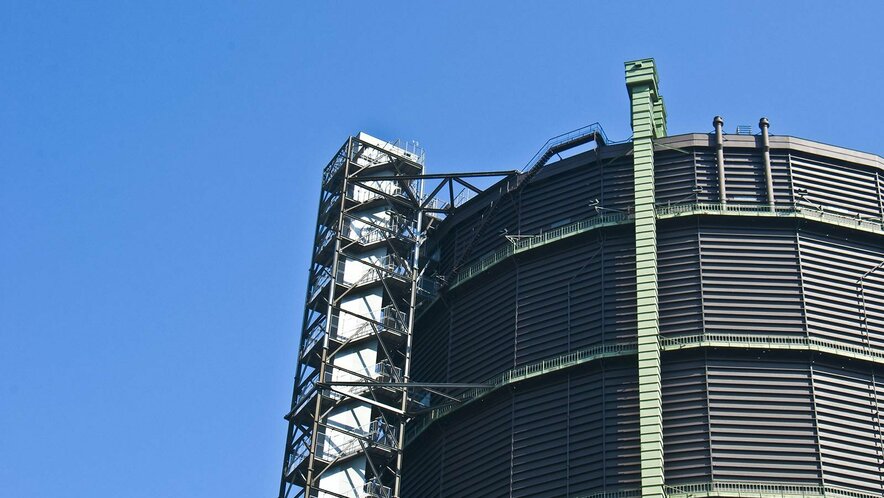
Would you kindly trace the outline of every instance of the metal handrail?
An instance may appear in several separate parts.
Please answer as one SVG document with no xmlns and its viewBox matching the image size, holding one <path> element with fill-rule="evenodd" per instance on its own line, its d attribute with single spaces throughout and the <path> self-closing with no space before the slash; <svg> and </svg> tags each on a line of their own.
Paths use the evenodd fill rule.
<svg viewBox="0 0 884 498">
<path fill-rule="evenodd" d="M 758 495 L 789 495 L 810 497 L 841 496 L 855 498 L 880 498 L 881 494 L 874 494 L 843 487 L 827 485 L 761 482 L 712 481 L 712 482 L 683 484 L 677 485 L 664 485 L 667 496 L 724 493 L 736 493 L 742 496 L 748 493 Z"/>
<path fill-rule="evenodd" d="M 450 288 L 456 287 L 491 267 L 515 254 L 536 248 L 543 245 L 598 228 L 626 222 L 632 219 L 631 215 L 624 213 L 612 213 L 598 216 L 559 227 L 536 235 L 524 236 L 519 240 L 506 245 L 477 259 L 472 263 L 460 269 L 452 280 Z"/>
<path fill-rule="evenodd" d="M 351 283 L 344 281 L 344 285 L 352 287 L 363 285 L 381 279 L 380 273 L 385 273 L 385 276 L 407 277 L 409 275 L 410 267 L 409 263 L 403 258 L 394 254 L 387 254 L 376 260 L 367 260 L 363 262 L 365 266 L 369 267 L 364 274 L 362 274 L 359 279 Z M 360 260 L 351 260 L 354 262 L 360 262 Z"/>
<path fill-rule="evenodd" d="M 877 218 L 859 215 L 851 216 L 829 212 L 823 207 L 812 207 L 796 203 L 769 205 L 771 204 L 739 203 L 735 202 L 721 203 L 696 202 L 656 206 L 656 216 L 672 216 L 698 214 L 746 214 L 791 217 L 800 217 L 845 227 L 854 228 L 880 233 L 884 232 L 884 218 Z"/>
<path fill-rule="evenodd" d="M 340 169 L 342 165 L 346 162 L 345 146 L 341 148 L 335 156 L 326 166 L 323 170 L 323 184 L 327 183 Z"/>
<path fill-rule="evenodd" d="M 319 341 L 325 333 L 325 328 L 327 321 L 327 317 L 323 315 L 323 317 L 315 322 L 307 331 L 303 346 L 301 352 L 302 357 L 309 351 L 312 349 L 313 345 Z"/>
<path fill-rule="evenodd" d="M 365 493 L 363 498 L 391 498 L 392 494 L 391 488 L 382 485 L 375 479 L 371 479 L 364 484 L 363 491 Z"/>
<path fill-rule="evenodd" d="M 682 203 L 656 206 L 656 213 L 658 217 L 698 214 L 746 214 L 791 217 L 797 216 L 846 227 L 857 228 L 878 233 L 884 233 L 884 217 L 880 220 L 873 220 L 831 213 L 824 210 L 795 204 L 776 205 L 772 207 L 768 204 L 716 203 Z M 507 244 L 477 259 L 460 269 L 451 282 L 448 288 L 454 288 L 509 257 L 520 252 L 528 250 L 574 235 L 593 229 L 631 221 L 633 217 L 627 213 L 612 213 L 575 222 L 537 235 L 525 236 L 513 243 Z"/>
<path fill-rule="evenodd" d="M 308 302 L 312 302 L 323 289 L 331 280 L 331 276 L 324 270 L 319 277 L 315 278 L 313 283 L 310 287 L 309 292 Z"/>
<path fill-rule="evenodd" d="M 357 327 L 347 332 L 343 333 L 339 331 L 334 335 L 335 339 L 352 340 L 371 335 L 376 327 L 378 331 L 404 331 L 405 327 L 405 313 L 401 311 L 397 311 L 392 305 L 384 306 L 380 311 L 380 315 L 377 320 L 365 321 Z"/>
<path fill-rule="evenodd" d="M 597 122 L 592 124 L 573 130 L 551 138 L 535 153 L 525 166 L 522 171 L 534 166 L 547 151 L 555 146 L 563 144 L 591 134 L 597 134 L 602 137 L 605 143 L 609 142 L 607 137 L 600 124 Z"/>
<path fill-rule="evenodd" d="M 470 389 L 456 397 L 460 404 L 445 405 L 432 410 L 422 417 L 411 422 L 406 433 L 406 440 L 410 442 L 425 430 L 429 425 L 466 404 L 482 397 L 499 387 L 589 361 L 609 357 L 636 354 L 638 346 L 634 343 L 618 343 L 614 344 L 604 344 L 583 349 L 564 355 L 522 366 L 503 373 L 485 382 L 485 387 Z M 848 354 L 855 358 L 873 361 L 884 364 L 884 349 L 878 349 L 848 345 L 831 340 L 802 336 L 730 334 L 707 334 L 703 333 L 676 337 L 660 337 L 661 348 L 671 350 L 680 348 L 702 346 L 706 343 L 730 344 L 740 346 L 755 345 L 771 348 L 779 346 L 797 346 L 823 352 L 835 352 L 834 354 Z"/>
<path fill-rule="evenodd" d="M 400 184 L 387 181 L 382 182 L 376 182 L 378 185 L 371 185 L 371 187 L 383 193 L 383 194 L 378 193 L 358 185 L 352 185 L 347 192 L 347 198 L 353 201 L 361 203 L 377 199 L 384 198 L 385 194 L 389 196 L 404 196 L 405 192 Z M 412 191 L 415 191 L 417 187 L 415 182 L 410 182 Z"/>
<path fill-rule="evenodd" d="M 804 336 L 731 334 L 723 333 L 703 333 L 673 337 L 661 337 L 660 343 L 663 348 L 675 349 L 694 346 L 704 343 L 732 343 L 742 345 L 757 345 L 775 348 L 779 346 L 795 346 L 812 349 L 824 352 L 828 350 L 832 350 L 850 355 L 857 358 L 864 358 L 874 362 L 884 363 L 884 350 L 867 346 L 856 346 L 828 339 Z"/>
<path fill-rule="evenodd" d="M 411 422 L 406 433 L 406 439 L 410 442 L 426 429 L 430 424 L 466 404 L 482 397 L 503 386 L 529 379 L 549 372 L 603 358 L 636 354 L 638 349 L 636 343 L 616 343 L 614 344 L 603 344 L 578 350 L 567 354 L 518 367 L 498 375 L 484 382 L 485 386 L 468 390 L 455 397 L 460 403 L 442 406 L 432 410 L 416 421 Z"/>
<path fill-rule="evenodd" d="M 366 224 L 360 228 L 355 236 L 348 236 L 349 239 L 354 240 L 363 245 L 367 245 L 389 239 L 398 238 L 412 238 L 408 232 L 411 227 L 409 224 L 391 220 L 391 221 L 379 223 L 375 222 L 377 226 Z"/>
</svg>

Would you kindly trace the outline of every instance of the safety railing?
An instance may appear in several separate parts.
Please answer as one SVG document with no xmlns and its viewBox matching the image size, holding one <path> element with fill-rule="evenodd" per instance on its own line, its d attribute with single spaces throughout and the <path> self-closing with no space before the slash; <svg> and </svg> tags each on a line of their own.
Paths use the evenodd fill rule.
<svg viewBox="0 0 884 498">
<path fill-rule="evenodd" d="M 354 240 L 363 245 L 368 245 L 390 239 L 401 238 L 409 240 L 413 239 L 412 229 L 411 225 L 407 223 L 393 221 L 389 222 L 380 222 L 374 221 L 372 225 L 367 223 L 357 229 L 349 228 L 345 229 L 344 233 L 349 234 L 347 238 Z"/>
<path fill-rule="evenodd" d="M 302 435 L 295 445 L 294 449 L 289 454 L 286 474 L 288 475 L 302 463 L 310 455 L 310 440 L 307 436 Z"/>
<path fill-rule="evenodd" d="M 319 375 L 318 371 L 313 371 L 300 385 L 299 391 L 295 399 L 293 411 L 296 412 L 300 409 L 304 402 L 311 398 L 317 391 L 316 382 Z"/>
<path fill-rule="evenodd" d="M 470 389 L 456 396 L 459 404 L 444 405 L 432 410 L 422 417 L 411 422 L 406 433 L 406 438 L 409 443 L 434 422 L 468 403 L 484 396 L 501 386 L 510 384 L 579 364 L 603 358 L 636 354 L 637 348 L 636 343 L 622 343 L 595 346 L 513 369 L 486 381 L 483 387 Z M 726 347 L 761 347 L 769 349 L 783 348 L 788 349 L 808 349 L 824 353 L 847 355 L 851 357 L 884 364 L 884 350 L 855 346 L 824 339 L 802 336 L 780 336 L 737 334 L 696 334 L 685 336 L 660 338 L 661 346 L 665 351 L 689 347 L 717 346 Z"/>
<path fill-rule="evenodd" d="M 589 125 L 573 130 L 551 138 L 546 142 L 528 162 L 523 169 L 523 171 L 537 164 L 548 151 L 556 147 L 579 139 L 594 134 L 602 137 L 604 143 L 608 143 L 607 136 L 599 123 L 594 123 Z"/>
<path fill-rule="evenodd" d="M 331 242 L 335 240 L 336 232 L 329 228 L 327 228 L 319 234 L 319 238 L 316 244 L 314 253 L 317 254 L 322 253 L 325 249 Z"/>
<path fill-rule="evenodd" d="M 411 441 L 426 429 L 432 423 L 468 403 L 476 400 L 503 386 L 529 379 L 534 377 L 580 364 L 604 358 L 637 354 L 637 345 L 633 343 L 620 343 L 618 344 L 603 344 L 575 351 L 567 354 L 522 366 L 512 369 L 484 382 L 482 387 L 469 389 L 457 396 L 458 404 L 445 405 L 432 410 L 421 418 L 410 422 L 406 434 L 407 441 Z"/>
<path fill-rule="evenodd" d="M 792 204 L 771 206 L 766 204 L 720 203 L 686 203 L 656 206 L 657 217 L 666 217 L 695 214 L 736 214 L 793 217 L 797 216 L 836 225 L 880 233 L 884 233 L 884 219 L 870 219 L 837 214 L 810 207 Z M 454 288 L 515 254 L 594 229 L 631 221 L 632 217 L 626 213 L 611 213 L 565 225 L 533 236 L 524 236 L 512 243 L 507 244 L 481 257 L 460 269 L 450 283 L 449 288 Z"/>
<path fill-rule="evenodd" d="M 713 482 L 676 485 L 665 485 L 664 490 L 666 495 L 671 497 L 704 495 L 711 496 L 729 495 L 750 497 L 755 496 L 788 496 L 821 497 L 880 498 L 881 494 L 875 494 L 842 487 L 826 485 L 784 483 L 714 481 Z"/>
<path fill-rule="evenodd" d="M 661 346 L 665 349 L 676 349 L 709 345 L 745 347 L 761 347 L 773 349 L 786 349 L 795 348 L 808 349 L 820 352 L 852 357 L 878 363 L 884 363 L 884 350 L 867 346 L 859 346 L 823 338 L 803 336 L 763 335 L 708 333 L 673 337 L 661 337 Z"/>
<path fill-rule="evenodd" d="M 764 216 L 797 217 L 845 227 L 880 233 L 884 233 L 884 219 L 858 215 L 852 216 L 830 212 L 823 207 L 819 207 L 796 204 L 758 204 L 733 202 L 735 203 L 687 203 L 656 206 L 657 217 L 672 217 L 681 215 L 704 214 L 723 214 Z"/>
<path fill-rule="evenodd" d="M 381 444 L 394 449 L 398 448 L 398 427 L 387 422 L 384 419 L 378 418 L 373 420 L 370 424 L 367 432 L 367 436 L 372 443 Z"/>
<path fill-rule="evenodd" d="M 598 216 L 566 225 L 534 235 L 524 236 L 514 242 L 509 243 L 494 251 L 479 258 L 472 263 L 460 269 L 452 280 L 449 288 L 453 288 L 467 281 L 491 267 L 515 254 L 526 251 L 572 236 L 603 227 L 624 223 L 631 220 L 631 216 L 625 213 L 612 213 Z"/>
<path fill-rule="evenodd" d="M 325 287 L 327 286 L 331 279 L 331 276 L 327 272 L 323 271 L 319 275 L 315 277 L 313 282 L 310 287 L 309 292 L 308 302 L 312 302 Z"/>
<path fill-rule="evenodd" d="M 346 161 L 345 146 L 341 148 L 335 156 L 326 166 L 323 171 L 323 184 L 327 183 L 332 178 L 336 175 Z"/>
<path fill-rule="evenodd" d="M 388 305 L 380 310 L 377 320 L 365 321 L 355 328 L 348 331 L 340 331 L 335 335 L 335 339 L 342 340 L 355 340 L 372 334 L 376 331 L 381 332 L 386 331 L 401 332 L 405 330 L 405 313 L 395 309 L 392 305 Z"/>
<path fill-rule="evenodd" d="M 362 265 L 368 268 L 358 279 L 352 282 L 345 282 L 345 285 L 353 287 L 367 284 L 379 280 L 384 277 L 389 276 L 404 278 L 409 278 L 410 266 L 408 262 L 403 258 L 394 254 L 388 254 L 376 260 L 366 260 Z M 352 260 L 348 263 L 357 263 L 361 260 Z"/>
<path fill-rule="evenodd" d="M 315 322 L 307 329 L 306 336 L 301 352 L 302 356 L 309 352 L 316 343 L 320 341 L 325 333 L 327 318 L 324 316 Z"/>
<path fill-rule="evenodd" d="M 401 368 L 394 366 L 386 360 L 374 365 L 372 373 L 372 378 L 379 382 L 401 382 L 402 377 Z"/>
<path fill-rule="evenodd" d="M 620 490 L 607 492 L 603 492 L 595 493 L 587 495 L 582 495 L 577 498 L 639 498 L 643 495 L 640 489 L 626 489 L 624 490 Z"/>
<path fill-rule="evenodd" d="M 401 185 L 392 181 L 386 181 L 382 182 L 375 182 L 366 186 L 380 192 L 376 192 L 360 185 L 352 185 L 347 191 L 347 198 L 353 201 L 361 203 L 390 196 L 405 196 L 405 192 Z M 411 190 L 414 191 L 417 187 L 414 182 L 410 182 Z"/>
<path fill-rule="evenodd" d="M 364 493 L 363 498 L 391 498 L 392 494 L 391 488 L 383 485 L 375 479 L 371 479 L 364 484 L 363 491 Z"/>
<path fill-rule="evenodd" d="M 332 364 L 333 372 L 330 378 L 330 383 L 334 384 L 337 382 L 346 383 L 357 382 L 366 384 L 355 386 L 341 386 L 337 388 L 338 390 L 356 393 L 364 391 L 371 387 L 369 384 L 373 382 L 383 383 L 388 382 L 401 382 L 402 377 L 400 368 L 392 365 L 389 361 L 385 360 L 358 372 L 345 370 L 341 368 L 336 368 Z"/>
</svg>

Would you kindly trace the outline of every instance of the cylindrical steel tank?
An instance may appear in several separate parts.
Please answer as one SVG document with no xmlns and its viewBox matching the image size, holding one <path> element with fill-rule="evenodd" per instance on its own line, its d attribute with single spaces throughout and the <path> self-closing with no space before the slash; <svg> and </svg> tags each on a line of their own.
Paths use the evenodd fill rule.
<svg viewBox="0 0 884 498">
<path fill-rule="evenodd" d="M 654 139 L 654 176 L 662 398 L 665 493 L 670 496 L 883 495 L 884 437 L 879 405 L 884 406 L 884 174 L 881 157 L 796 138 L 776 136 L 724 135 L 723 168 L 719 168 L 716 135 L 701 133 Z M 632 143 L 604 146 L 548 165 L 518 192 L 491 188 L 459 209 L 430 235 L 424 251 L 436 264 L 427 271 L 448 279 L 446 289 L 419 304 L 414 335 L 413 370 L 415 382 L 494 383 L 494 389 L 461 393 L 457 402 L 409 425 L 405 459 L 403 497 L 641 496 L 642 468 L 637 354 L 636 251 Z"/>
</svg>

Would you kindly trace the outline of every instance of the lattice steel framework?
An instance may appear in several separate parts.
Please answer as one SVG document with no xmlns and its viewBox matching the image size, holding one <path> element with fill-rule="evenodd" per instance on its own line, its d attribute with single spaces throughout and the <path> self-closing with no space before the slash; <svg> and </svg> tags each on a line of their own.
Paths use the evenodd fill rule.
<svg viewBox="0 0 884 498">
<path fill-rule="evenodd" d="M 482 191 L 468 177 L 514 177 L 517 172 L 494 172 L 424 175 L 424 154 L 419 148 L 390 144 L 362 133 L 347 140 L 324 170 L 298 362 L 288 428 L 280 497 L 390 498 L 399 496 L 406 421 L 415 413 L 427 407 L 430 392 L 438 399 L 455 400 L 443 391 L 472 386 L 415 384 L 410 382 L 410 355 L 415 306 L 426 290 L 421 268 L 421 245 L 428 232 L 468 198 Z M 431 193 L 423 196 L 425 186 Z"/>
</svg>

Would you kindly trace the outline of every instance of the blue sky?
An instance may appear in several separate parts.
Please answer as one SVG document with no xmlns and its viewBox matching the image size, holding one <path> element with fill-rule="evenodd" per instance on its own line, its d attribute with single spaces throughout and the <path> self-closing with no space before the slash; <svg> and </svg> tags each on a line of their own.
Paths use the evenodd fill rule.
<svg viewBox="0 0 884 498">
<path fill-rule="evenodd" d="M 670 134 L 710 130 L 713 115 L 724 115 L 727 131 L 769 116 L 772 134 L 788 134 L 880 154 L 884 153 L 880 122 L 884 106 L 879 87 L 884 78 L 879 30 L 884 4 L 869 2 L 710 2 L 691 7 L 678 2 L 507 2 L 180 2 L 37 2 L 6 0 L 0 7 L 0 440 L 0 497 L 273 497 L 277 489 L 303 300 L 322 167 L 348 135 L 362 130 L 385 139 L 418 139 L 425 148 L 430 171 L 521 168 L 548 137 L 599 120 L 613 140 L 630 137 L 623 61 L 655 56 L 668 109 Z"/>
</svg>

